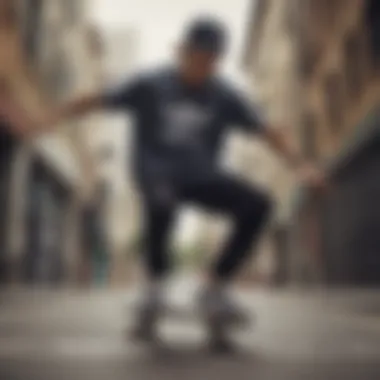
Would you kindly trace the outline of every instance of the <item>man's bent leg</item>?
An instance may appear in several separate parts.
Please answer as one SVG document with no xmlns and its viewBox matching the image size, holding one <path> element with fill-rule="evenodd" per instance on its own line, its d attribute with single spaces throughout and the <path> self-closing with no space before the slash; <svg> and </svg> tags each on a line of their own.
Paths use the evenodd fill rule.
<svg viewBox="0 0 380 380">
<path fill-rule="evenodd" d="M 228 279 L 233 276 L 247 258 L 251 250 L 253 243 L 257 241 L 261 232 L 269 217 L 271 209 L 271 202 L 269 196 L 238 179 L 226 175 L 220 174 L 213 177 L 208 181 L 185 190 L 184 194 L 187 200 L 225 215 L 233 219 L 234 224 L 232 233 L 224 247 L 213 270 L 213 276 L 217 280 L 223 281 Z"/>
<path fill-rule="evenodd" d="M 235 222 L 233 230 L 216 263 L 212 268 L 208 282 L 200 300 L 202 310 L 209 316 L 220 316 L 232 322 L 243 322 L 247 320 L 246 315 L 235 303 L 232 298 L 227 295 L 225 286 L 243 263 L 248 257 L 254 242 L 258 240 L 260 234 L 269 216 L 271 205 L 269 198 L 261 192 L 251 187 L 238 179 L 222 175 L 218 175 L 206 182 L 188 189 L 183 193 L 187 199 L 192 202 L 230 216 Z"/>
<path fill-rule="evenodd" d="M 176 200 L 173 192 L 165 188 L 155 189 L 155 193 L 144 199 L 143 209 L 144 251 L 144 261 L 147 276 L 149 281 L 160 281 L 165 275 L 170 268 L 169 246 L 173 224 L 175 219 L 176 207 Z"/>
<path fill-rule="evenodd" d="M 170 265 L 170 259 L 168 249 L 175 212 L 174 198 L 166 190 L 158 189 L 153 189 L 155 192 L 144 198 L 143 210 L 144 248 L 144 261 L 146 273 L 146 284 L 139 307 L 137 319 L 137 325 L 134 334 L 137 339 L 148 340 L 155 339 L 157 322 L 165 305 L 164 296 L 164 281 Z"/>
<path fill-rule="evenodd" d="M 236 204 L 236 209 L 232 210 L 234 219 L 234 224 L 232 232 L 221 253 L 213 271 L 214 276 L 217 280 L 224 281 L 229 280 L 237 271 L 241 266 L 254 252 L 255 246 L 260 237 L 260 234 L 265 226 L 270 214 L 271 206 L 269 198 L 265 195 L 256 190 L 242 188 L 240 201 Z"/>
</svg>

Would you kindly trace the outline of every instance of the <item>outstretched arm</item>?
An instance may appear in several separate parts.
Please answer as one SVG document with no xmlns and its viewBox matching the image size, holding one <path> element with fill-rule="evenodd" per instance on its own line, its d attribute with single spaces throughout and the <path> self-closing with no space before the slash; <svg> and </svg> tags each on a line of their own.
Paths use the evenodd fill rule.
<svg viewBox="0 0 380 380">
<path fill-rule="evenodd" d="M 102 103 L 101 97 L 96 95 L 81 98 L 68 103 L 51 111 L 40 120 L 35 120 L 35 118 L 28 114 L 21 104 L 10 98 L 4 96 L 0 97 L 0 115 L 10 126 L 12 132 L 23 138 L 32 138 L 42 133 L 48 132 L 54 128 L 60 122 L 81 116 L 85 114 L 101 107 Z"/>
<path fill-rule="evenodd" d="M 302 183 L 315 188 L 322 189 L 326 187 L 327 183 L 325 173 L 312 163 L 304 159 L 297 148 L 292 145 L 287 137 L 282 130 L 268 126 L 263 129 L 265 138 L 270 147 L 283 158 L 291 168 L 296 170 Z"/>
<path fill-rule="evenodd" d="M 281 158 L 285 159 L 286 163 L 293 169 L 297 171 L 301 181 L 307 185 L 316 188 L 323 188 L 327 185 L 324 173 L 312 163 L 307 161 L 300 152 L 297 147 L 290 143 L 290 139 L 286 135 L 283 128 L 275 128 L 270 125 L 263 116 L 258 108 L 252 105 L 247 96 L 242 96 L 237 93 L 230 97 L 229 108 L 230 122 L 250 131 L 256 131 L 260 133 L 269 145 Z"/>
<path fill-rule="evenodd" d="M 124 82 L 119 87 L 105 93 L 91 94 L 75 99 L 53 109 L 43 116 L 41 120 L 35 120 L 23 123 L 15 127 L 26 137 L 33 137 L 41 133 L 48 132 L 56 127 L 59 123 L 84 116 L 89 113 L 102 109 L 124 109 L 136 107 L 144 93 L 143 91 L 145 88 L 140 78 L 134 78 L 133 81 Z"/>
<path fill-rule="evenodd" d="M 0 119 L 5 122 L 4 127 L 10 128 L 10 132 L 15 134 L 19 136 L 19 137 L 23 137 L 27 131 L 33 128 L 33 123 L 31 119 L 24 109 L 20 106 L 12 99 L 8 96 L 4 94 L 0 94 Z"/>
<path fill-rule="evenodd" d="M 45 116 L 43 120 L 38 123 L 40 124 L 33 129 L 32 134 L 36 134 L 40 133 L 47 132 L 61 122 L 66 121 L 80 117 L 97 110 L 102 108 L 103 104 L 103 99 L 102 95 L 98 94 L 84 96 L 69 102 L 53 110 L 52 112 Z"/>
<path fill-rule="evenodd" d="M 305 162 L 298 149 L 292 144 L 290 142 L 288 138 L 285 134 L 282 129 L 276 128 L 271 126 L 267 126 L 263 128 L 263 136 L 266 141 L 271 148 L 273 150 L 280 156 L 285 160 L 289 167 L 296 169 Z"/>
</svg>

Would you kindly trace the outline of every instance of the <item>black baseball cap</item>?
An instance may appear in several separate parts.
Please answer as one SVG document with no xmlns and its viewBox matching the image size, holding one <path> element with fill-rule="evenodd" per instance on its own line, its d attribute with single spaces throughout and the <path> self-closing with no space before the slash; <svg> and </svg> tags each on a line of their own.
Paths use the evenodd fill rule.
<svg viewBox="0 0 380 380">
<path fill-rule="evenodd" d="M 227 44 L 227 34 L 225 26 L 218 20 L 210 18 L 200 18 L 191 22 L 186 29 L 184 40 L 185 46 L 192 48 L 199 49 L 220 55 L 226 50 Z"/>
</svg>

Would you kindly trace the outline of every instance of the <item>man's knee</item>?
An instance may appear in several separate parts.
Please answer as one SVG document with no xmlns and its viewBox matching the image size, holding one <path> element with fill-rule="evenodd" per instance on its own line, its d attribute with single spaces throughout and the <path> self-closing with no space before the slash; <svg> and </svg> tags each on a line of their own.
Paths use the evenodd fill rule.
<svg viewBox="0 0 380 380">
<path fill-rule="evenodd" d="M 264 193 L 256 193 L 246 202 L 243 213 L 245 217 L 250 220 L 255 220 L 264 222 L 268 220 L 271 214 L 273 207 L 273 200 L 268 194 Z"/>
<path fill-rule="evenodd" d="M 152 189 L 151 188 L 151 193 L 149 197 L 149 202 L 153 208 L 159 212 L 164 212 L 173 208 L 177 203 L 177 195 L 175 190 L 173 187 L 166 185 L 162 185 L 156 186 Z"/>
<path fill-rule="evenodd" d="M 258 206 L 260 211 L 259 212 L 262 216 L 264 219 L 268 219 L 270 217 L 273 207 L 274 203 L 272 198 L 267 194 L 262 194 L 259 201 L 259 206 Z"/>
</svg>

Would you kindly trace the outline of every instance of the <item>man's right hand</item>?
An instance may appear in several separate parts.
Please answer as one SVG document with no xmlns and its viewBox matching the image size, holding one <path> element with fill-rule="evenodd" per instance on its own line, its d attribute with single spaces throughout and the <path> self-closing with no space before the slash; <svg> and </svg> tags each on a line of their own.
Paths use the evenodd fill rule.
<svg viewBox="0 0 380 380">
<path fill-rule="evenodd" d="M 0 100 L 0 115 L 2 119 L 6 121 L 9 127 L 9 131 L 21 137 L 27 137 L 37 128 L 37 124 L 27 113 L 23 108 L 23 107 L 17 104 L 9 98 L 2 97 Z"/>
<path fill-rule="evenodd" d="M 40 127 L 39 128 L 41 132 L 46 132 L 52 129 L 62 122 L 65 121 L 82 116 L 101 107 L 102 105 L 102 97 L 99 95 L 90 95 L 90 96 L 78 98 L 54 110 L 45 116 L 40 122 Z"/>
<path fill-rule="evenodd" d="M 44 115 L 38 122 L 38 124 L 35 131 L 36 134 L 48 132 L 56 127 L 60 122 L 62 118 L 57 110 L 56 112 L 51 112 Z"/>
</svg>

